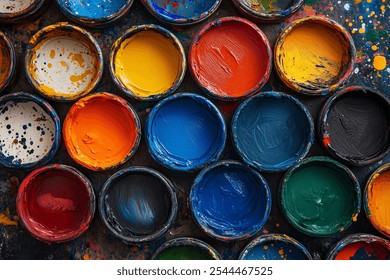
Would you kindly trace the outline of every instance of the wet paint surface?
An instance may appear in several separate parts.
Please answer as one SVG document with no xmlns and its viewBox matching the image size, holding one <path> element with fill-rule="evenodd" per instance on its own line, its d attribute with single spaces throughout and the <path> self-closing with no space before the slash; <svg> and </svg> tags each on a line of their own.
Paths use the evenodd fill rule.
<svg viewBox="0 0 390 280">
<path fill-rule="evenodd" d="M 301 249 L 290 243 L 284 241 L 276 240 L 274 241 L 269 241 L 261 243 L 254 247 L 250 249 L 244 259 L 247 260 L 308 260 L 307 256 L 303 253 Z"/>
<path fill-rule="evenodd" d="M 147 141 L 149 148 L 159 162 L 171 168 L 178 169 L 191 169 L 198 168 L 207 163 L 217 160 L 225 143 L 226 137 L 225 126 L 221 116 L 217 109 L 210 103 L 201 97 L 196 95 L 181 95 L 162 102 L 154 108 L 148 119 L 147 129 Z"/>
<path fill-rule="evenodd" d="M 34 0 L 2 0 L 0 4 L 0 13 L 9 14 L 21 12 L 27 9 L 38 1 Z"/>
<path fill-rule="evenodd" d="M 190 64 L 193 73 L 203 87 L 215 94 L 222 97 L 242 97 L 257 88 L 259 84 L 263 81 L 269 66 L 269 60 L 268 49 L 258 32 L 261 32 L 246 23 L 235 21 L 218 23 L 199 37 L 193 44 L 191 48 L 190 60 Z"/>
<path fill-rule="evenodd" d="M 176 82 L 180 77 L 182 69 L 182 58 L 181 53 L 178 48 L 174 45 L 172 41 L 165 36 L 155 31 L 140 31 L 122 42 L 114 57 L 115 74 L 125 88 L 129 89 L 133 94 L 142 97 L 147 97 L 166 93 Z"/>
<path fill-rule="evenodd" d="M 159 14 L 163 17 L 169 20 L 184 19 L 193 19 L 202 16 L 202 14 L 207 12 L 216 4 L 216 0 L 192 0 L 186 1 L 164 0 L 147 0 L 148 4 Z"/>
<path fill-rule="evenodd" d="M 91 19 L 99 19 L 109 17 L 119 12 L 124 8 L 128 1 L 126 0 L 57 0 L 57 2 L 71 14 L 77 17 L 81 17 Z"/>
<path fill-rule="evenodd" d="M 239 238 L 248 237 L 258 231 L 268 217 L 270 204 L 269 198 L 269 194 L 265 188 L 269 188 L 249 169 L 240 165 L 222 165 L 203 171 L 196 179 L 190 194 L 189 199 L 194 216 L 198 223 L 209 233 L 225 238 Z"/>
<path fill-rule="evenodd" d="M 309 143 L 313 141 L 313 128 L 307 115 L 299 105 L 290 98 L 281 95 L 275 92 L 267 92 L 253 99 L 240 108 L 236 113 L 233 125 L 234 142 L 245 161 L 262 170 L 287 169 L 307 153 L 307 147 Z"/>
<path fill-rule="evenodd" d="M 5 160 L 15 165 L 23 165 L 37 162 L 45 157 L 52 149 L 55 139 L 56 127 L 53 119 L 38 103 L 31 101 L 9 101 L 0 105 L 0 151 Z"/>
<path fill-rule="evenodd" d="M 124 162 L 127 157 L 135 146 L 139 136 L 139 132 L 137 127 L 136 116 L 130 109 L 126 101 L 119 97 L 105 93 L 91 95 L 83 98 L 73 105 L 68 114 L 64 123 L 63 132 L 64 142 L 70 155 L 80 164 L 90 169 L 95 170 L 110 168 Z"/>
<path fill-rule="evenodd" d="M 285 213 L 290 221 L 299 229 L 306 233 L 318 236 L 325 236 L 334 234 L 347 228 L 352 222 L 353 216 L 357 213 L 358 197 L 354 184 L 348 176 L 346 172 L 334 165 L 329 163 L 314 161 L 302 165 L 295 170 L 288 178 L 284 180 L 284 187 L 281 194 L 282 204 Z"/>
<path fill-rule="evenodd" d="M 206 250 L 199 247 L 187 245 L 176 245 L 178 246 L 173 246 L 168 248 L 164 250 L 158 255 L 156 259 L 159 260 L 212 260 L 214 259 Z"/>
<path fill-rule="evenodd" d="M 293 5 L 296 1 L 290 0 L 289 1 L 283 0 L 243 0 L 246 6 L 255 10 L 266 12 L 268 13 L 284 11 Z"/>
<path fill-rule="evenodd" d="M 374 242 L 370 243 L 364 242 L 355 242 L 346 246 L 338 252 L 335 258 L 337 260 L 386 260 L 390 259 L 390 253 L 388 248 L 383 245 L 379 243 Z"/>
<path fill-rule="evenodd" d="M 8 47 L 2 38 L 0 36 L 0 92 L 4 86 L 5 85 L 10 74 L 11 68 L 11 53 Z"/>
</svg>

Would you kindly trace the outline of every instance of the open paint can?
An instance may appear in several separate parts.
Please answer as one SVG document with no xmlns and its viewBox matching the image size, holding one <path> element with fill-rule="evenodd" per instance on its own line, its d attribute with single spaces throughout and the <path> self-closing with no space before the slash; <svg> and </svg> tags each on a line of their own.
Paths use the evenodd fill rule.
<svg viewBox="0 0 390 280">
<path fill-rule="evenodd" d="M 0 0 L 0 24 L 17 24 L 24 23 L 28 20 L 33 19 L 39 16 L 45 9 L 49 4 L 50 1 L 44 0 Z"/>
<path fill-rule="evenodd" d="M 15 72 L 16 62 L 16 55 L 14 47 L 12 43 L 8 37 L 2 32 L 0 32 L 0 93 L 2 92 L 12 83 Z"/>
</svg>

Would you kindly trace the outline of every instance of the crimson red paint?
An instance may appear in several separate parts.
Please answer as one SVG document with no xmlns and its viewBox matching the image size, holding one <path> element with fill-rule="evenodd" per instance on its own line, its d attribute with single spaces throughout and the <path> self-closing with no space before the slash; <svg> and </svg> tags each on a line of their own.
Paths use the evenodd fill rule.
<svg viewBox="0 0 390 280">
<path fill-rule="evenodd" d="M 24 179 L 19 188 L 16 205 L 18 214 L 22 223 L 29 232 L 38 239 L 49 243 L 54 242 L 63 242 L 71 240 L 79 236 L 88 228 L 93 216 L 95 209 L 95 198 L 91 184 L 85 176 L 72 167 L 61 165 L 52 165 L 35 170 Z"/>
</svg>

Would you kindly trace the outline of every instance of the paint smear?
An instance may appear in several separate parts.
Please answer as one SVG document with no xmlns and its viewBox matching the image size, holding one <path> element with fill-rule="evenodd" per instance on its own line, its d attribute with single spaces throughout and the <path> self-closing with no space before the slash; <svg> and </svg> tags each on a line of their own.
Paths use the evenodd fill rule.
<svg viewBox="0 0 390 280">
<path fill-rule="evenodd" d="M 148 4 L 159 14 L 165 18 L 169 20 L 186 19 L 196 19 L 203 16 L 218 3 L 216 0 L 199 0 L 185 1 L 163 0 L 147 0 Z"/>
<path fill-rule="evenodd" d="M 368 187 L 367 191 L 368 207 L 368 214 L 371 221 L 374 225 L 377 228 L 383 233 L 388 236 L 390 236 L 390 171 L 386 171 L 382 173 L 374 175 L 372 182 Z"/>
<path fill-rule="evenodd" d="M 146 97 L 163 94 L 170 90 L 180 77 L 182 69 L 182 56 L 180 51 L 174 44 L 172 40 L 157 32 L 153 31 L 141 31 L 124 40 L 119 47 L 114 59 L 115 74 L 125 88 L 129 89 L 134 94 L 141 97 Z"/>
<path fill-rule="evenodd" d="M 246 95 L 257 88 L 259 84 L 263 81 L 269 66 L 269 56 L 267 52 L 268 48 L 259 34 L 257 30 L 245 23 L 236 21 L 230 21 L 217 24 L 200 36 L 199 40 L 195 42 L 191 49 L 190 63 L 194 74 L 197 78 L 202 86 L 213 93 L 223 97 L 241 97 Z"/>
<path fill-rule="evenodd" d="M 7 82 L 7 80 L 10 74 L 11 68 L 11 55 L 10 51 L 8 47 L 2 39 L 0 37 L 0 91 L 1 91 Z"/>
<path fill-rule="evenodd" d="M 128 1 L 126 0 L 80 0 L 59 0 L 58 3 L 68 12 L 74 16 L 79 17 L 91 19 L 97 19 L 106 18 L 114 15 L 124 9 Z"/>
<path fill-rule="evenodd" d="M 297 1 L 276 0 L 243 0 L 242 2 L 248 7 L 254 10 L 259 11 L 270 13 L 279 12 L 284 11 L 293 5 Z"/>
<path fill-rule="evenodd" d="M 34 0 L 2 0 L 0 4 L 0 13 L 6 14 L 10 14 L 17 13 L 21 12 L 27 9 L 38 1 Z"/>
<path fill-rule="evenodd" d="M 276 58 L 279 62 L 282 71 L 287 79 L 303 88 L 315 90 L 318 89 L 326 89 L 338 82 L 345 73 L 345 69 L 349 64 L 350 58 L 349 47 L 344 39 L 331 28 L 319 23 L 308 21 L 308 22 L 294 26 L 276 48 Z"/>
<path fill-rule="evenodd" d="M 297 168 L 284 183 L 285 184 L 282 193 L 282 204 L 286 215 L 293 224 L 303 231 L 310 234 L 324 236 L 333 234 L 344 229 L 352 222 L 352 218 L 357 211 L 358 200 L 354 184 L 345 172 L 333 165 L 322 162 L 310 162 Z"/>
<path fill-rule="evenodd" d="M 244 260 L 308 260 L 308 258 L 304 252 L 299 248 L 291 243 L 285 241 L 279 240 L 262 242 L 253 247 L 249 249 L 245 256 Z"/>
<path fill-rule="evenodd" d="M 32 47 L 32 55 L 28 63 L 28 70 L 36 85 L 40 91 L 44 92 L 46 96 L 60 98 L 71 99 L 92 90 L 99 78 L 98 73 L 101 66 L 98 53 L 94 47 L 83 35 L 76 32 L 69 32 L 57 30 L 51 30 L 42 40 Z"/>
<path fill-rule="evenodd" d="M 386 260 L 390 258 L 390 254 L 388 249 L 383 245 L 376 242 L 369 243 L 361 241 L 359 242 L 355 242 L 346 246 L 337 253 L 335 260 Z"/>
<path fill-rule="evenodd" d="M 387 62 L 385 57 L 383 56 L 375 56 L 373 61 L 373 65 L 375 69 L 380 71 L 385 69 L 387 65 Z"/>
<path fill-rule="evenodd" d="M 80 164 L 86 167 L 94 170 L 110 168 L 123 163 L 136 144 L 138 136 L 138 129 L 134 114 L 130 109 L 124 99 L 107 93 L 102 93 L 84 97 L 72 106 L 65 120 L 63 129 L 64 141 L 70 156 Z"/>
<path fill-rule="evenodd" d="M 168 247 L 168 248 L 164 250 L 157 256 L 156 260 L 214 260 L 214 259 L 209 253 L 209 252 L 202 248 L 194 246 L 188 245 L 178 245 L 176 246 Z"/>
<path fill-rule="evenodd" d="M 0 105 L 0 150 L 6 161 L 14 165 L 18 165 L 29 164 L 37 162 L 44 158 L 52 149 L 55 139 L 56 127 L 53 119 L 38 103 L 31 101 L 23 101 L 10 101 Z"/>
</svg>

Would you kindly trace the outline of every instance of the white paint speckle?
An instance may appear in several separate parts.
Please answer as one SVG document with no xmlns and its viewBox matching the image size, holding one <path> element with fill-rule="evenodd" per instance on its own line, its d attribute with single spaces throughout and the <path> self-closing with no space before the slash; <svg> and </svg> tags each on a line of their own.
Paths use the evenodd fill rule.
<svg viewBox="0 0 390 280">
<path fill-rule="evenodd" d="M 349 3 L 347 3 L 344 5 L 344 9 L 348 11 L 350 10 L 351 6 Z"/>
</svg>

